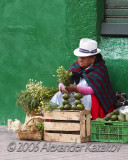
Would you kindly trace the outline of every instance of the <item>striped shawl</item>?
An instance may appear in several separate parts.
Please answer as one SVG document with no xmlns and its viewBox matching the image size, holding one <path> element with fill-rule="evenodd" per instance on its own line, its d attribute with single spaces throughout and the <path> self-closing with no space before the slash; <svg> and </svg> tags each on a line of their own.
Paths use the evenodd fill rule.
<svg viewBox="0 0 128 160">
<path fill-rule="evenodd" d="M 92 65 L 89 69 L 83 70 L 82 77 L 87 81 L 88 85 L 92 87 L 95 93 L 95 94 L 104 110 L 105 113 L 108 113 L 109 109 L 114 105 L 116 98 L 115 93 L 113 92 L 110 80 L 107 69 L 105 65 L 105 61 L 103 60 L 97 63 Z M 75 62 L 75 63 L 71 65 L 68 71 L 73 72 L 81 72 L 82 70 L 83 69 L 79 66 L 78 62 Z"/>
</svg>

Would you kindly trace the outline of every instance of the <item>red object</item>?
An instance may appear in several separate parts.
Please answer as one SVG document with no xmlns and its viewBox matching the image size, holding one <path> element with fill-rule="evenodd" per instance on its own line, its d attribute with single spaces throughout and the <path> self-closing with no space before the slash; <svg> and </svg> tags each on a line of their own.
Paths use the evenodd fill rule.
<svg viewBox="0 0 128 160">
<path fill-rule="evenodd" d="M 98 118 L 104 118 L 106 115 L 114 110 L 114 107 L 112 107 L 110 108 L 108 113 L 105 114 L 103 109 L 96 96 L 95 95 L 91 95 L 92 101 L 92 105 L 91 110 L 92 120 L 96 120 Z"/>
</svg>

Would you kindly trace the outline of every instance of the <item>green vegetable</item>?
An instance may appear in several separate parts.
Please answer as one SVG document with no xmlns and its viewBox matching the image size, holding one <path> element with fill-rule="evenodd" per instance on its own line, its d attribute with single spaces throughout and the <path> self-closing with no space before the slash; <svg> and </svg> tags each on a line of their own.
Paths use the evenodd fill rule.
<svg viewBox="0 0 128 160">
<path fill-rule="evenodd" d="M 59 105 L 58 105 L 54 103 L 50 102 L 45 105 L 45 109 L 43 110 L 48 111 L 50 112 L 54 110 L 59 109 Z"/>
<path fill-rule="evenodd" d="M 83 96 L 83 95 L 79 93 L 75 93 L 74 95 L 75 99 L 80 100 Z"/>
<path fill-rule="evenodd" d="M 115 115 L 119 115 L 119 111 L 118 110 L 114 110 L 113 113 Z"/>
<path fill-rule="evenodd" d="M 75 103 L 76 105 L 81 104 L 81 100 L 75 100 Z"/>
<path fill-rule="evenodd" d="M 59 108 L 60 110 L 64 110 L 64 105 L 60 105 Z"/>
<path fill-rule="evenodd" d="M 120 112 L 118 116 L 118 120 L 124 122 L 126 121 L 126 115 L 124 115 L 124 114 Z"/>
<path fill-rule="evenodd" d="M 63 100 L 62 103 L 64 105 L 69 104 L 69 100 Z"/>
<path fill-rule="evenodd" d="M 128 121 L 128 113 L 126 113 L 126 121 Z"/>
<path fill-rule="evenodd" d="M 71 110 L 71 105 L 69 104 L 67 104 L 64 106 L 64 110 Z"/>
<path fill-rule="evenodd" d="M 111 116 L 115 114 L 112 112 L 108 114 Z"/>
<path fill-rule="evenodd" d="M 111 115 L 109 114 L 107 114 L 106 117 L 102 118 L 106 121 L 107 121 L 111 119 Z"/>
<path fill-rule="evenodd" d="M 118 121 L 122 121 L 123 123 L 124 119 L 119 115 L 118 116 Z"/>
<path fill-rule="evenodd" d="M 66 93 L 62 95 L 62 96 L 64 100 L 68 100 L 70 96 L 68 96 L 70 95 Z"/>
<path fill-rule="evenodd" d="M 118 115 L 112 115 L 111 118 L 112 121 L 114 121 L 118 120 Z"/>
<path fill-rule="evenodd" d="M 83 104 L 78 104 L 77 107 L 78 110 L 84 110 L 85 108 Z"/>
<path fill-rule="evenodd" d="M 104 119 L 102 118 L 97 118 L 96 121 L 104 121 Z"/>
<path fill-rule="evenodd" d="M 77 110 L 77 106 L 75 105 L 76 104 L 72 105 L 71 109 L 73 110 Z"/>
<path fill-rule="evenodd" d="M 36 125 L 38 129 L 41 133 L 44 132 L 44 124 L 41 122 L 37 122 Z"/>
</svg>

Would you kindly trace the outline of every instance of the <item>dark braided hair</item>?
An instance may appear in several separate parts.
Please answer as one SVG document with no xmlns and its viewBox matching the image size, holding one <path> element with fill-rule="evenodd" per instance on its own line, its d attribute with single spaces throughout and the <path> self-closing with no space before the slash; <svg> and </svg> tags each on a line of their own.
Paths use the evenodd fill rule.
<svg viewBox="0 0 128 160">
<path fill-rule="evenodd" d="M 89 57 L 93 58 L 92 57 L 96 56 L 96 58 L 94 62 L 94 64 L 98 63 L 103 60 L 102 55 L 99 53 L 97 54 Z"/>
</svg>

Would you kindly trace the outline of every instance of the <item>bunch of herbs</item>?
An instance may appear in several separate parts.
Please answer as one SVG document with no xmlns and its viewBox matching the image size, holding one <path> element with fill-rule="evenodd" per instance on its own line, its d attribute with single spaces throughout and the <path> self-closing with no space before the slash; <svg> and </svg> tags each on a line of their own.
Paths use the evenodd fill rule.
<svg viewBox="0 0 128 160">
<path fill-rule="evenodd" d="M 29 114 L 33 109 L 33 111 L 37 111 L 40 112 L 44 106 L 45 106 L 50 103 L 49 102 L 54 94 L 58 91 L 58 88 L 48 87 L 43 86 L 43 85 L 42 81 L 39 82 L 33 81 L 31 78 L 26 86 L 26 89 L 21 91 L 21 92 L 17 94 L 17 105 L 21 106 L 26 113 Z"/>
</svg>

